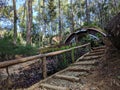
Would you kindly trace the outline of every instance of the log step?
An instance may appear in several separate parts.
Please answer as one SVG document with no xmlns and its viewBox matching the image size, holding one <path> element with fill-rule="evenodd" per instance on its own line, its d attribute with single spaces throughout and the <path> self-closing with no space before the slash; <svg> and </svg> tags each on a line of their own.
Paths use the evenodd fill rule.
<svg viewBox="0 0 120 90">
<path fill-rule="evenodd" d="M 104 55 L 100 55 L 96 56 L 87 56 L 79 60 L 79 61 L 88 60 L 97 59 L 102 57 Z"/>
<path fill-rule="evenodd" d="M 100 55 L 104 54 L 104 52 L 94 52 L 90 53 L 84 56 L 89 56 Z"/>
<path fill-rule="evenodd" d="M 69 68 L 68 71 L 81 72 L 85 72 L 89 73 L 90 69 L 86 69 L 76 68 Z"/>
<path fill-rule="evenodd" d="M 105 49 L 106 46 L 101 46 L 99 47 L 95 47 L 91 48 L 94 50 L 99 49 Z"/>
<path fill-rule="evenodd" d="M 93 52 L 102 52 L 103 51 L 104 53 L 105 49 L 97 49 L 95 50 L 90 51 Z"/>
<path fill-rule="evenodd" d="M 60 79 L 68 80 L 69 81 L 74 82 L 78 82 L 80 79 L 76 77 L 72 76 L 60 75 L 56 75 L 53 77 Z"/>
<path fill-rule="evenodd" d="M 97 64 L 97 61 L 91 61 L 93 62 L 87 61 L 80 61 L 82 62 L 78 62 L 71 65 L 73 66 L 78 65 L 93 65 Z"/>
<path fill-rule="evenodd" d="M 40 84 L 40 86 L 42 89 L 43 90 L 45 88 L 55 90 L 71 90 L 69 88 L 65 87 L 56 86 L 48 84 Z"/>
</svg>

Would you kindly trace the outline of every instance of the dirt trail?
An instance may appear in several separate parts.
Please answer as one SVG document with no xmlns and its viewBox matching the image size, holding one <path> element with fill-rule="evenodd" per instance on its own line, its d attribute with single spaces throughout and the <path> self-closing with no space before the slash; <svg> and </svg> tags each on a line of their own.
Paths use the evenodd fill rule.
<svg viewBox="0 0 120 90">
<path fill-rule="evenodd" d="M 99 65 L 99 64 L 104 56 L 105 51 L 105 47 L 97 47 L 99 48 L 95 48 L 89 53 L 88 53 L 81 58 L 76 62 L 71 65 L 67 68 L 49 77 L 44 80 L 41 81 L 36 84 L 35 84 L 27 89 L 25 90 L 103 90 L 98 87 L 99 86 L 93 85 L 93 87 L 90 83 L 92 82 L 92 78 L 97 74 L 96 70 Z M 89 79 L 90 77 L 91 79 Z M 105 90 L 107 90 L 106 88 Z"/>
</svg>

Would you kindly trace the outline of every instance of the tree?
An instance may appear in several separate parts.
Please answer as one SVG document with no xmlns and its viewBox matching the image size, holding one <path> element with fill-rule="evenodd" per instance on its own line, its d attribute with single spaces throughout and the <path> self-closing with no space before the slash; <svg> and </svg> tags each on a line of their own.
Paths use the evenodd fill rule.
<svg viewBox="0 0 120 90">
<path fill-rule="evenodd" d="M 52 39 L 53 35 L 52 34 L 54 29 L 54 25 L 53 24 L 55 23 L 53 23 L 56 17 L 56 13 L 55 8 L 56 10 L 55 1 L 53 0 L 49 0 L 48 5 L 48 16 L 47 14 L 48 20 L 49 25 L 50 23 L 50 29 L 49 27 L 50 30 L 48 31 L 52 33 L 49 33 L 49 43 L 51 46 L 52 42 Z"/>
<path fill-rule="evenodd" d="M 88 0 L 85 0 L 86 10 L 86 23 L 89 24 L 90 24 L 90 17 L 89 6 L 88 8 L 89 5 Z"/>
<path fill-rule="evenodd" d="M 28 14 L 27 19 L 27 33 L 26 38 L 27 44 L 31 44 L 32 42 L 31 41 L 31 37 L 32 25 L 32 0 L 28 0 L 27 5 L 28 3 L 27 12 L 28 13 L 27 16 Z"/>
<path fill-rule="evenodd" d="M 16 44 L 17 36 L 17 18 L 16 5 L 16 0 L 13 0 L 13 4 L 14 14 L 14 44 Z"/>
<path fill-rule="evenodd" d="M 70 5 L 71 3 L 70 7 L 71 5 L 71 33 L 73 33 L 74 29 L 74 21 L 73 8 L 73 0 L 70 0 Z"/>
<path fill-rule="evenodd" d="M 58 13 L 59 17 L 59 36 L 60 38 L 62 33 L 61 22 L 61 2 L 62 1 L 58 0 L 58 3 L 59 7 L 58 5 L 59 9 L 59 15 Z"/>
</svg>

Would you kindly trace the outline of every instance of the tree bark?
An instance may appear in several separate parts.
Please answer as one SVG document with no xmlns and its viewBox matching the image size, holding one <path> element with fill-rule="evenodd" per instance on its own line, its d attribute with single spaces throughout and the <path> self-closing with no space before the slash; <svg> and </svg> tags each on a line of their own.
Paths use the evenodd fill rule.
<svg viewBox="0 0 120 90">
<path fill-rule="evenodd" d="M 114 7 L 115 13 L 116 14 L 118 14 L 117 2 L 116 0 L 113 0 L 114 5 L 113 9 Z"/>
<path fill-rule="evenodd" d="M 14 14 L 14 44 L 16 44 L 17 38 L 17 18 L 16 5 L 16 0 L 13 0 L 13 4 Z"/>
<path fill-rule="evenodd" d="M 60 38 L 62 33 L 61 24 L 61 1 L 60 0 L 58 1 L 59 9 L 59 36 Z"/>
<path fill-rule="evenodd" d="M 70 1 L 71 7 L 71 33 L 75 32 L 74 31 L 74 21 L 73 8 L 73 0 Z"/>
<path fill-rule="evenodd" d="M 27 36 L 26 34 L 27 37 L 26 38 L 27 44 L 31 44 L 32 43 L 31 38 L 32 25 L 32 0 L 28 0 L 28 6 L 27 13 L 28 13 L 27 20 L 28 18 L 27 22 L 28 20 L 27 25 Z"/>
<path fill-rule="evenodd" d="M 88 0 L 85 0 L 86 10 L 86 23 L 89 24 L 90 24 L 90 15 L 88 5 Z"/>
<path fill-rule="evenodd" d="M 43 34 L 45 35 L 42 35 L 42 47 L 44 47 L 44 39 L 46 35 L 46 22 L 45 9 L 45 0 L 43 0 L 43 6 L 42 15 L 44 23 L 43 30 Z"/>
</svg>

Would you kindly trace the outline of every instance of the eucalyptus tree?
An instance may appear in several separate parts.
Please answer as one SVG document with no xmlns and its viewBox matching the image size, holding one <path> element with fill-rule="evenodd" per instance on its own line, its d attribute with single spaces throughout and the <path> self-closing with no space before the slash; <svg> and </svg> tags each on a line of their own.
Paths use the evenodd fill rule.
<svg viewBox="0 0 120 90">
<path fill-rule="evenodd" d="M 90 17 L 89 4 L 89 0 L 85 0 L 86 12 L 86 23 L 89 24 L 90 24 Z"/>
<path fill-rule="evenodd" d="M 61 22 L 61 1 L 59 0 L 58 1 L 59 12 L 58 17 L 59 15 L 59 36 L 60 38 L 62 33 Z"/>
<path fill-rule="evenodd" d="M 70 9 L 71 13 L 71 34 L 74 30 L 74 21 L 73 8 L 73 0 L 70 0 L 70 7 L 71 11 Z"/>
<path fill-rule="evenodd" d="M 27 5 L 28 3 L 27 12 L 27 27 L 26 40 L 26 44 L 31 44 L 32 42 L 31 43 L 31 38 L 32 24 L 32 0 L 28 0 Z"/>
<path fill-rule="evenodd" d="M 17 38 L 17 18 L 18 20 L 17 16 L 16 5 L 16 0 L 13 0 L 13 4 L 14 14 L 14 44 L 16 44 Z"/>
<path fill-rule="evenodd" d="M 53 34 L 54 24 L 53 26 L 54 22 L 54 21 L 56 17 L 56 13 L 55 8 L 56 10 L 55 1 L 56 0 L 49 0 L 48 3 L 48 15 L 47 13 L 48 18 L 48 22 L 50 25 L 49 30 L 50 28 L 49 35 L 49 43 L 52 44 L 52 40 Z"/>
</svg>

